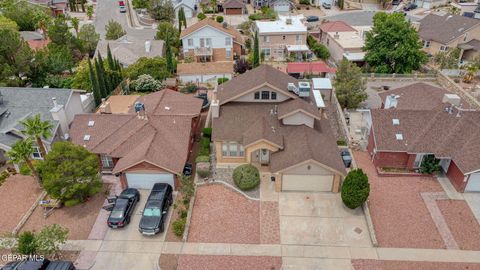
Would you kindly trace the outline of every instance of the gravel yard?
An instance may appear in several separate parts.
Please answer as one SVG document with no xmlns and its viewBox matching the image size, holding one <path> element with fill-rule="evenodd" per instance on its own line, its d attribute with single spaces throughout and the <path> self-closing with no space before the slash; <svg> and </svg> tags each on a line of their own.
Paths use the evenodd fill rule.
<svg viewBox="0 0 480 270">
<path fill-rule="evenodd" d="M 215 256 L 193 255 L 181 255 L 178 260 L 178 270 L 193 270 L 216 269 L 241 270 L 247 269 L 264 270 L 276 270 L 281 269 L 282 261 L 281 257 L 253 256 Z"/>
<path fill-rule="evenodd" d="M 23 216 L 33 204 L 41 193 L 42 192 L 37 182 L 30 176 L 26 176 L 18 174 L 9 177 L 0 187 L 0 211 L 1 215 L 0 222 L 0 233 L 11 232 L 21 220 Z"/>
<path fill-rule="evenodd" d="M 421 262 L 399 261 L 388 261 L 366 260 L 353 260 L 352 264 L 355 270 L 411 270 L 415 269 L 428 270 L 480 270 L 480 264 L 462 263 L 455 263 L 433 262 Z"/>
<path fill-rule="evenodd" d="M 437 204 L 441 211 L 446 221 L 448 226 L 456 241 L 460 249 L 471 250 L 480 250 L 480 226 L 466 202 L 459 200 L 438 200 Z"/>
</svg>

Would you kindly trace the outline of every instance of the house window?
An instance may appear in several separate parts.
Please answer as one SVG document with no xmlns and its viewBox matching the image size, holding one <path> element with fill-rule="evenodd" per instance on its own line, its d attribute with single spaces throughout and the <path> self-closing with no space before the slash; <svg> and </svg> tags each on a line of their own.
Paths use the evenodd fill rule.
<svg viewBox="0 0 480 270">
<path fill-rule="evenodd" d="M 34 159 L 41 159 L 43 158 L 41 153 L 40 150 L 39 146 L 33 146 L 33 149 L 34 151 L 32 155 Z"/>
<path fill-rule="evenodd" d="M 226 51 L 226 58 L 229 59 L 231 58 L 231 51 L 232 50 L 228 49 Z"/>
<path fill-rule="evenodd" d="M 193 47 L 193 39 L 189 38 L 191 39 L 188 39 L 188 45 L 189 47 Z"/>
<path fill-rule="evenodd" d="M 270 58 L 271 54 L 270 53 L 270 48 L 264 48 L 263 50 L 262 48 L 262 53 L 266 59 Z"/>
<path fill-rule="evenodd" d="M 440 51 L 448 51 L 449 47 L 447 46 L 443 46 L 443 44 L 440 48 Z"/>
<path fill-rule="evenodd" d="M 254 94 L 254 98 L 255 100 L 259 100 L 260 98 L 260 92 L 255 92 Z"/>
<path fill-rule="evenodd" d="M 103 169 L 104 168 L 113 168 L 114 166 L 113 161 L 111 157 L 106 155 L 101 155 L 101 160 Z"/>
<path fill-rule="evenodd" d="M 296 35 L 296 40 L 298 43 L 301 39 L 301 36 L 300 35 Z"/>
<path fill-rule="evenodd" d="M 264 100 L 268 100 L 270 97 L 270 92 L 268 91 L 262 91 L 261 94 L 261 99 Z"/>
<path fill-rule="evenodd" d="M 225 45 L 227 46 L 231 46 L 231 38 L 230 37 L 226 37 L 225 40 Z"/>
<path fill-rule="evenodd" d="M 284 36 L 283 34 L 282 39 L 285 40 L 286 38 L 285 34 Z"/>
<path fill-rule="evenodd" d="M 207 38 L 206 41 L 206 45 L 207 47 L 211 47 L 212 42 L 211 38 Z"/>
<path fill-rule="evenodd" d="M 263 41 L 268 43 L 269 41 L 270 43 L 270 39 L 269 36 L 263 36 Z"/>
<path fill-rule="evenodd" d="M 328 47 L 329 44 L 329 39 L 327 37 L 326 43 Z"/>
<path fill-rule="evenodd" d="M 465 33 L 464 36 L 463 41 L 465 42 L 467 40 L 468 34 L 469 33 Z"/>
<path fill-rule="evenodd" d="M 430 46 L 430 41 L 423 41 L 424 48 L 429 48 Z"/>
<path fill-rule="evenodd" d="M 226 142 L 222 144 L 222 155 L 225 156 L 236 157 L 240 157 L 244 156 L 244 147 L 236 142 Z"/>
<path fill-rule="evenodd" d="M 277 93 L 275 92 L 271 92 L 271 98 L 272 100 L 276 100 L 277 98 Z"/>
</svg>

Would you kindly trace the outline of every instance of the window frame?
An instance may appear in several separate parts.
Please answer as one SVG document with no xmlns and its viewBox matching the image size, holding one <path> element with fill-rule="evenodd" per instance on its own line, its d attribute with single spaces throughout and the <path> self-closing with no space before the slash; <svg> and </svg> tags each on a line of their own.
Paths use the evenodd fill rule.
<svg viewBox="0 0 480 270">
<path fill-rule="evenodd" d="M 231 37 L 225 37 L 225 46 L 231 46 L 232 45 L 231 41 Z"/>
<path fill-rule="evenodd" d="M 261 100 L 270 100 L 270 91 L 261 91 L 260 98 L 261 96 Z"/>
<path fill-rule="evenodd" d="M 37 160 L 43 159 L 42 152 L 41 154 L 40 147 L 35 145 L 31 147 L 35 150 L 34 151 L 32 154 L 32 158 L 34 159 L 38 159 Z"/>
<path fill-rule="evenodd" d="M 226 59 L 230 59 L 231 58 L 232 52 L 230 49 L 226 49 Z"/>
<path fill-rule="evenodd" d="M 258 91 L 256 92 L 254 92 L 254 100 L 260 100 L 260 92 Z"/>
<path fill-rule="evenodd" d="M 243 158 L 245 155 L 245 151 L 244 146 L 239 143 L 235 142 L 222 142 L 222 156 L 224 157 Z"/>
<path fill-rule="evenodd" d="M 187 43 L 189 47 L 193 47 L 194 45 L 193 39 L 192 38 L 188 38 L 190 39 L 187 39 Z"/>
<path fill-rule="evenodd" d="M 273 100 L 277 100 L 277 93 L 273 91 L 270 93 L 270 99 Z"/>
<path fill-rule="evenodd" d="M 100 156 L 102 167 L 103 168 L 112 168 L 114 167 L 113 158 L 110 156 L 103 154 L 100 155 Z"/>
</svg>

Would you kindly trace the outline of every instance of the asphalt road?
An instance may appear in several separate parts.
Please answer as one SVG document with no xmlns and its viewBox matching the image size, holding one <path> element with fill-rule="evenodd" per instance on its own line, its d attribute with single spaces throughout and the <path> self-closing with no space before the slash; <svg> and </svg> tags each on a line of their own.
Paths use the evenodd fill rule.
<svg viewBox="0 0 480 270">
<path fill-rule="evenodd" d="M 148 29 L 134 28 L 129 26 L 128 19 L 128 13 L 120 13 L 117 0 L 98 0 L 97 5 L 96 16 L 94 24 L 97 32 L 100 33 L 102 40 L 105 36 L 106 31 L 105 27 L 110 19 L 118 22 L 122 25 L 128 36 L 135 38 L 142 39 L 153 39 L 155 35 L 156 31 L 155 29 Z"/>
</svg>

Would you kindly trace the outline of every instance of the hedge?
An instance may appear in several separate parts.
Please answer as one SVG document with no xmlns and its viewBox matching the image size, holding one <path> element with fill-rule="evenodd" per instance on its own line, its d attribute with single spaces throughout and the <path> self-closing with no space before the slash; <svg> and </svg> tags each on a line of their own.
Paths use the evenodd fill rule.
<svg viewBox="0 0 480 270">
<path fill-rule="evenodd" d="M 368 180 L 368 176 L 360 169 L 356 169 L 349 172 L 346 177 L 343 183 L 341 193 L 342 200 L 347 207 L 351 209 L 354 209 L 362 205 L 367 199 L 369 195 L 370 187 Z"/>
<path fill-rule="evenodd" d="M 241 165 L 234 169 L 233 174 L 233 178 L 234 182 L 239 189 L 244 190 L 250 190 L 255 188 L 259 185 L 260 181 L 260 177 L 258 169 L 254 166 L 250 164 L 243 164 L 245 165 Z"/>
<path fill-rule="evenodd" d="M 181 237 L 182 236 L 185 229 L 186 222 L 186 218 L 180 218 L 175 221 L 174 221 L 172 225 L 174 234 L 179 237 Z"/>
<path fill-rule="evenodd" d="M 211 141 L 212 132 L 212 128 L 203 128 L 202 132 L 204 137 L 209 138 Z"/>
<path fill-rule="evenodd" d="M 200 156 L 209 156 L 210 154 L 210 139 L 205 137 L 204 137 L 200 139 L 200 147 L 197 155 Z"/>
</svg>

